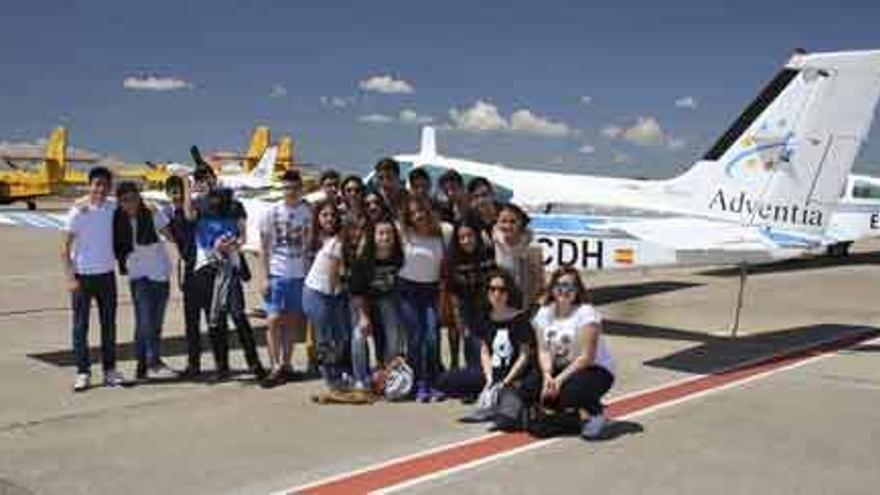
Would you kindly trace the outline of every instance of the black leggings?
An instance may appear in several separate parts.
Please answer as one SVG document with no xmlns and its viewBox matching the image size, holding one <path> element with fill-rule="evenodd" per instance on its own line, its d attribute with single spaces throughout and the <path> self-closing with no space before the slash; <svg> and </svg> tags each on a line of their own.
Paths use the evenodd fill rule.
<svg viewBox="0 0 880 495">
<path fill-rule="evenodd" d="M 601 403 L 601 397 L 609 391 L 614 381 L 614 376 L 604 368 L 594 364 L 573 373 L 562 385 L 556 398 L 552 403 L 545 403 L 546 406 L 560 409 L 571 408 L 583 408 L 591 415 L 597 415 L 602 413 L 604 408 Z M 524 400 L 528 403 L 533 404 L 539 402 L 542 388 L 542 378 L 538 373 L 526 375 L 520 389 Z"/>
</svg>

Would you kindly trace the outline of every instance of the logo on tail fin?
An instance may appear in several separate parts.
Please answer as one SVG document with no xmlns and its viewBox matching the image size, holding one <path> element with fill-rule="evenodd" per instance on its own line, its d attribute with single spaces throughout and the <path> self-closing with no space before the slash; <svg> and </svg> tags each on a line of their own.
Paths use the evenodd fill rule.
<svg viewBox="0 0 880 495">
<path fill-rule="evenodd" d="M 725 165 L 725 174 L 729 177 L 734 177 L 734 170 L 738 170 L 741 174 L 750 173 L 771 172 L 775 170 L 780 163 L 790 163 L 795 152 L 794 133 L 790 132 L 782 139 L 768 139 L 757 136 L 746 136 L 738 143 L 738 147 L 744 149 L 732 157 Z"/>
</svg>

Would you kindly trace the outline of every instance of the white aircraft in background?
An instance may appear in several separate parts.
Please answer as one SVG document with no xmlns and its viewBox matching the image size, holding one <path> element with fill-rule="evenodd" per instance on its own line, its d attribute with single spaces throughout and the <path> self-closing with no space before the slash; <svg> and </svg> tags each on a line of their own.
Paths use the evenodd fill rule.
<svg viewBox="0 0 880 495">
<path fill-rule="evenodd" d="M 846 187 L 839 203 L 835 209 L 826 235 L 836 242 L 828 246 L 828 253 L 837 256 L 846 256 L 852 243 L 857 240 L 880 236 L 880 178 L 861 175 L 851 174 L 848 178 Z"/>
<path fill-rule="evenodd" d="M 493 182 L 499 195 L 530 210 L 537 243 L 544 247 L 545 265 L 572 264 L 586 270 L 653 265 L 734 264 L 762 262 L 797 256 L 813 250 L 848 241 L 845 217 L 837 214 L 849 211 L 849 205 L 838 207 L 855 158 L 871 124 L 880 91 L 880 50 L 829 53 L 797 54 L 783 67 L 710 150 L 685 173 L 669 180 L 638 180 L 516 169 L 438 155 L 433 128 L 424 128 L 420 153 L 394 156 L 404 168 L 425 167 L 434 178 L 449 168 L 467 176 L 483 176 Z"/>
<path fill-rule="evenodd" d="M 218 175 L 218 181 L 221 186 L 237 191 L 246 190 L 263 190 L 272 188 L 274 184 L 274 173 L 275 165 L 278 155 L 278 147 L 273 145 L 266 148 L 256 166 L 249 172 L 244 172 L 230 175 L 222 174 Z"/>
</svg>

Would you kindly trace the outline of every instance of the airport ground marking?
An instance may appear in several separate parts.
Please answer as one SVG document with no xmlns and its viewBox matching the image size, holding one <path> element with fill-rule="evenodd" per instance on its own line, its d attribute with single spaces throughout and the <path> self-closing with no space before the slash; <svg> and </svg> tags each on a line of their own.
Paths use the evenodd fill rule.
<svg viewBox="0 0 880 495">
<path fill-rule="evenodd" d="M 424 451 L 392 459 L 352 471 L 346 472 L 279 492 L 286 494 L 358 494 L 365 493 L 386 494 L 398 492 L 411 487 L 542 447 L 560 440 L 560 438 L 539 439 L 524 433 L 492 433 L 474 438 L 440 446 Z M 832 356 L 838 351 L 880 336 L 880 330 L 868 329 L 847 335 L 792 349 L 711 373 L 690 377 L 615 398 L 607 406 L 606 413 L 614 420 L 630 419 L 746 384 Z"/>
</svg>

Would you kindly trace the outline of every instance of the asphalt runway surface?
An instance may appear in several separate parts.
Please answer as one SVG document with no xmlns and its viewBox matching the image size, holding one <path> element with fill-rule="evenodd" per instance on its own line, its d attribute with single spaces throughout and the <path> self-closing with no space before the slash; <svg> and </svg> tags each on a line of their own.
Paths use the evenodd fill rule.
<svg viewBox="0 0 880 495">
<path fill-rule="evenodd" d="M 880 481 L 880 425 L 876 411 L 880 410 L 880 242 L 863 242 L 848 259 L 810 258 L 755 268 L 747 283 L 741 331 L 736 339 L 729 336 L 738 285 L 737 270 L 654 269 L 587 276 L 605 323 L 618 369 L 616 385 L 607 398 L 613 419 L 602 441 L 586 442 L 563 427 L 545 438 L 487 433 L 485 426 L 460 424 L 457 420 L 471 409 L 455 401 L 427 405 L 411 403 L 324 407 L 310 402 L 310 395 L 322 388 L 317 380 L 305 380 L 269 390 L 260 389 L 245 373 L 226 383 L 188 382 L 147 383 L 119 390 L 96 387 L 81 395 L 70 392 L 74 375 L 70 345 L 70 315 L 59 262 L 59 233 L 50 228 L 0 227 L 0 439 L 0 494 L 84 493 L 357 493 L 366 489 L 389 493 L 646 493 L 874 493 Z M 180 293 L 172 290 L 163 342 L 168 363 L 182 369 L 185 358 Z M 131 378 L 132 309 L 126 283 L 120 279 L 119 332 L 120 369 Z M 89 345 L 98 350 L 98 332 L 94 316 Z M 303 348 L 295 355 L 298 368 L 306 367 Z M 243 357 L 235 350 L 233 366 L 244 369 Z M 202 367 L 209 372 L 214 363 L 206 351 Z M 92 383 L 100 380 L 99 366 L 95 363 Z M 262 321 L 253 320 L 262 338 Z"/>
</svg>

